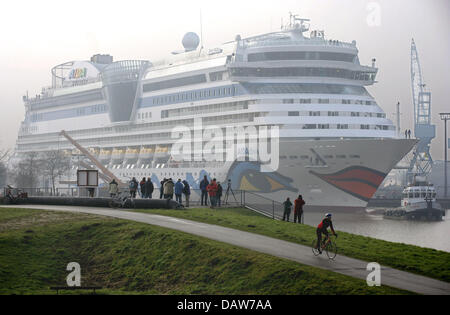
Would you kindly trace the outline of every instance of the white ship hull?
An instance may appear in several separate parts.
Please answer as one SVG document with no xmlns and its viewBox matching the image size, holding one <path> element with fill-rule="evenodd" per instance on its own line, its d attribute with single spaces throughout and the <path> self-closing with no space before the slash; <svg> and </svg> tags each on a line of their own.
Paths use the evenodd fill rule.
<svg viewBox="0 0 450 315">
<path fill-rule="evenodd" d="M 280 202 L 288 197 L 295 198 L 300 194 L 305 198 L 308 207 L 339 208 L 347 209 L 358 208 L 365 208 L 368 202 L 384 179 L 391 170 L 412 147 L 417 142 L 413 140 L 386 139 L 382 140 L 326 140 L 318 141 L 297 139 L 290 141 L 281 141 L 280 145 L 281 159 L 277 172 L 265 173 L 260 171 L 260 165 L 252 162 L 241 162 L 227 163 L 219 168 L 194 168 L 190 169 L 176 168 L 119 170 L 113 171 L 116 175 L 124 180 L 134 177 L 138 178 L 149 177 L 158 185 L 163 178 L 187 179 L 193 189 L 198 189 L 200 180 L 206 175 L 210 178 L 215 178 L 223 183 L 231 178 L 233 190 L 243 190 L 255 193 Z M 324 166 L 321 160 L 325 162 Z"/>
</svg>

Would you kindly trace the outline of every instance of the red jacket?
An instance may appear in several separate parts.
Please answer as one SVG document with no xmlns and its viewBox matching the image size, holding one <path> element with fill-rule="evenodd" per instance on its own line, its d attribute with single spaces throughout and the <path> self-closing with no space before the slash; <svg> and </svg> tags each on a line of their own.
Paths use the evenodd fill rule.
<svg viewBox="0 0 450 315">
<path fill-rule="evenodd" d="M 305 201 L 302 199 L 296 199 L 294 203 L 295 203 L 295 210 L 296 212 L 301 211 L 303 211 L 302 207 L 303 207 L 304 204 L 305 206 Z"/>
<path fill-rule="evenodd" d="M 216 183 L 217 182 L 212 182 L 207 186 L 207 190 L 208 192 L 210 197 L 215 197 L 217 193 L 218 189 L 218 187 Z"/>
</svg>

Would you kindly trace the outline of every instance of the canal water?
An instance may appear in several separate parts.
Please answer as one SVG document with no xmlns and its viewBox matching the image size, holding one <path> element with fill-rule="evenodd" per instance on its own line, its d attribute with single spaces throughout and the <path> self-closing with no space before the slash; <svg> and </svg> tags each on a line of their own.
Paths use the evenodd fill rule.
<svg viewBox="0 0 450 315">
<path fill-rule="evenodd" d="M 356 213 L 347 213 L 333 212 L 333 224 L 336 230 L 338 230 L 354 234 L 362 235 L 393 242 L 402 243 L 437 249 L 443 251 L 450 252 L 450 212 L 448 209 L 443 221 L 437 222 L 405 221 L 401 220 L 384 219 L 382 214 L 370 214 L 369 211 L 374 209 L 368 209 L 368 212 L 363 211 Z M 311 212 L 305 211 L 304 218 L 305 224 L 317 226 L 323 217 L 325 213 Z"/>
</svg>

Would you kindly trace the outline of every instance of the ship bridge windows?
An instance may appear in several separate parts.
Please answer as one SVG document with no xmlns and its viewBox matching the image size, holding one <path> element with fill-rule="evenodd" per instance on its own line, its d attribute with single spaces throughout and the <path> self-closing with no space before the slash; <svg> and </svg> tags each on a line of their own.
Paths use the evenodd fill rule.
<svg viewBox="0 0 450 315">
<path fill-rule="evenodd" d="M 248 62 L 274 61 L 281 61 L 304 60 L 322 60 L 335 61 L 354 62 L 356 55 L 354 54 L 343 53 L 325 52 L 301 52 L 297 51 L 289 52 L 278 52 L 274 52 L 254 53 L 248 55 Z"/>
<path fill-rule="evenodd" d="M 289 113 L 288 111 L 288 116 L 292 116 L 290 117 L 296 116 L 300 116 L 300 115 L 299 111 L 290 111 Z"/>
</svg>

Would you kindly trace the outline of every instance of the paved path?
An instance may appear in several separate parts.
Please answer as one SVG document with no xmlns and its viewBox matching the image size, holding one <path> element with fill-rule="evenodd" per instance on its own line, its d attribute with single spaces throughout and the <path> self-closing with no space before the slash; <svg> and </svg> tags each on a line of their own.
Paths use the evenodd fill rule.
<svg viewBox="0 0 450 315">
<path fill-rule="evenodd" d="M 24 205 L 20 205 L 20 208 L 39 209 L 92 214 L 111 217 L 149 224 L 180 231 L 218 241 L 302 263 L 308 265 L 324 269 L 365 280 L 369 273 L 366 269 L 368 263 L 363 261 L 339 255 L 335 261 L 331 261 L 325 256 L 315 257 L 312 253 L 310 247 L 251 233 L 224 227 L 187 220 L 163 216 L 101 208 L 78 207 L 68 206 Z M 422 294 L 429 294 L 450 295 L 450 283 L 445 282 L 413 274 L 382 266 L 381 275 L 381 284 Z"/>
</svg>

